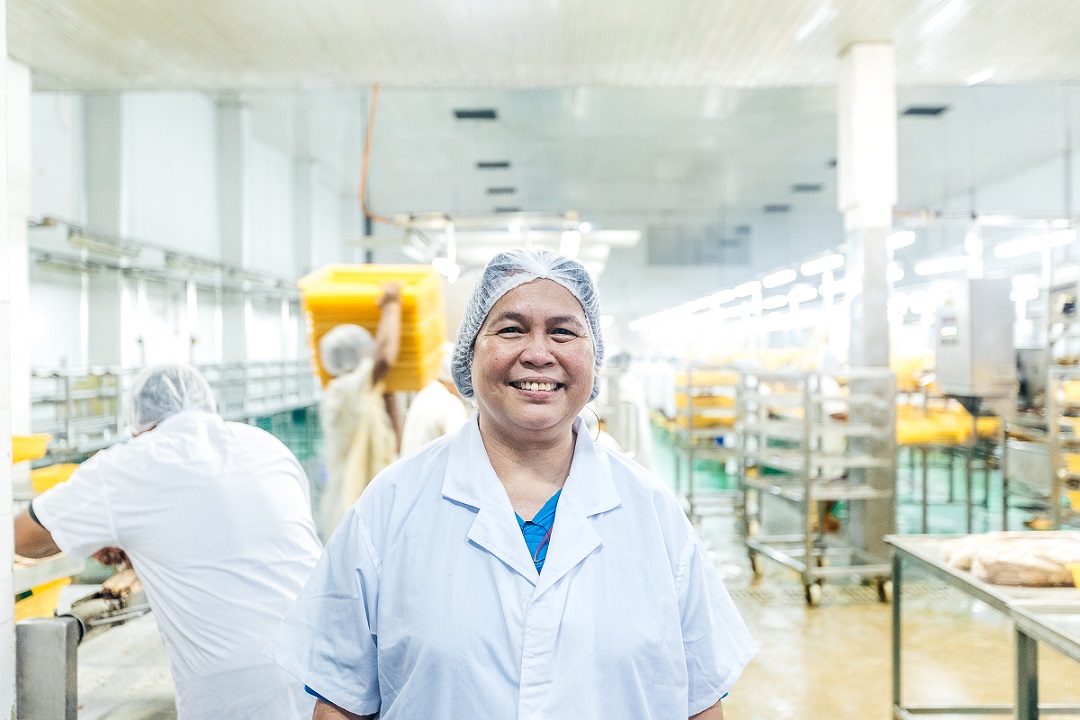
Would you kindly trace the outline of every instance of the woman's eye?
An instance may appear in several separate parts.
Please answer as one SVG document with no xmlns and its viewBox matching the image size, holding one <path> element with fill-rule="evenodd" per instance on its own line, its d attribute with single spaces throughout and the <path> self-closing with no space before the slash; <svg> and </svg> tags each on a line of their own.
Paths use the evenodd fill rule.
<svg viewBox="0 0 1080 720">
<path fill-rule="evenodd" d="M 564 328 L 556 328 L 552 334 L 555 335 L 558 340 L 566 340 L 571 339 L 577 337 L 576 333 L 568 329 Z"/>
<path fill-rule="evenodd" d="M 513 335 L 520 334 L 524 331 L 522 329 L 516 326 L 511 326 L 500 329 L 498 332 L 499 335 Z"/>
</svg>

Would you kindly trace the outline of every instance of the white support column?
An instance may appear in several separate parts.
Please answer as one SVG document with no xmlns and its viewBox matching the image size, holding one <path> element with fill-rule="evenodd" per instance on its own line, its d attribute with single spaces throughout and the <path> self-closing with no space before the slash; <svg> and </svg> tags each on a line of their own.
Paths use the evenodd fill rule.
<svg viewBox="0 0 1080 720">
<path fill-rule="evenodd" d="M 4 254 L 9 275 L 9 302 L 14 310 L 10 316 L 8 346 L 10 350 L 10 383 L 11 434 L 28 435 L 31 430 L 30 419 L 29 308 L 28 220 L 30 212 L 30 145 L 31 81 L 29 67 L 8 59 L 6 94 L 7 199 L 8 203 L 7 250 Z M 29 486 L 29 464 L 23 463 L 13 469 L 12 486 Z"/>
<path fill-rule="evenodd" d="M 251 110 L 235 96 L 218 102 L 217 151 L 219 198 L 219 215 L 222 259 L 225 263 L 239 267 L 245 267 L 250 259 L 249 195 L 246 178 L 251 132 Z M 246 293 L 226 292 L 222 294 L 220 359 L 229 362 L 241 362 L 247 359 L 248 299 Z"/>
<path fill-rule="evenodd" d="M 884 41 L 851 44 L 841 55 L 838 120 L 838 209 L 843 213 L 849 255 L 846 271 L 851 309 L 850 362 L 853 366 L 889 366 L 886 269 L 888 260 L 885 241 L 891 228 L 893 211 L 897 198 L 897 150 L 895 60 L 893 45 Z"/>
<path fill-rule="evenodd" d="M 293 231 L 297 276 L 302 276 L 312 271 L 315 260 L 316 207 L 315 194 L 318 187 L 318 166 L 311 154 L 311 133 L 310 129 L 311 99 L 306 95 L 302 95 L 297 99 L 295 115 L 294 169 L 293 174 Z"/>
<path fill-rule="evenodd" d="M 121 236 L 127 232 L 127 221 L 123 147 L 123 97 L 117 93 L 88 95 L 84 103 L 86 160 L 87 224 L 92 229 Z M 80 359 L 81 364 L 100 365 L 115 365 L 125 362 L 124 342 L 126 322 L 130 315 L 123 306 L 127 295 L 126 280 L 119 272 L 105 270 L 96 274 L 84 275 L 83 284 L 81 342 L 86 354 Z"/>
<path fill-rule="evenodd" d="M 0 272 L 0 718 L 12 718 L 15 699 L 14 611 L 13 606 L 13 572 L 11 559 L 13 555 L 11 469 L 12 406 L 11 339 L 10 321 L 13 316 L 26 313 L 27 307 L 12 306 L 11 282 L 9 272 Z M 9 259 L 12 246 L 7 224 L 0 225 L 0 258 Z M 8 216 L 8 180 L 6 172 L 0 179 L 0 217 Z M 0 0 L 0 46 L 6 58 L 6 2 Z M 0 116 L 2 139 L 0 146 L 4 155 L 2 166 L 7 165 L 7 112 Z M 0 64 L 0 92 L 6 105 L 8 98 L 7 89 L 8 63 Z M 29 103 L 28 96 L 21 101 Z M 20 101 L 17 94 L 14 102 Z"/>
<path fill-rule="evenodd" d="M 886 239 L 891 229 L 893 209 L 897 200 L 897 123 L 894 48 L 887 42 L 854 43 L 841 54 L 841 72 L 838 99 L 838 209 L 843 213 L 848 253 L 845 276 L 850 314 L 849 361 L 852 367 L 888 367 L 890 358 L 887 308 L 888 292 Z M 851 502 L 846 542 L 884 559 L 890 555 L 882 537 L 895 531 L 895 497 L 891 501 Z M 895 491 L 895 475 L 883 470 L 850 470 L 854 473 L 865 473 L 865 480 L 875 489 Z M 853 421 L 859 422 L 855 408 L 851 409 Z M 861 440 L 871 446 L 875 439 Z M 848 444 L 861 442 L 850 438 Z"/>
</svg>

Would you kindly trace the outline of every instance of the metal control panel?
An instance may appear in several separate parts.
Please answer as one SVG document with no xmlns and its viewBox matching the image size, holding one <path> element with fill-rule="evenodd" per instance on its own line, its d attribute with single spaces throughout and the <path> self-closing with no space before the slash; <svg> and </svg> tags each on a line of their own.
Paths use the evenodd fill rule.
<svg viewBox="0 0 1080 720">
<path fill-rule="evenodd" d="M 939 301 L 935 328 L 936 362 L 936 380 L 942 392 L 948 395 L 990 398 L 1013 397 L 1017 392 L 1017 370 L 1013 331 L 1015 309 L 1011 298 L 1012 284 L 1009 278 L 965 279 L 954 281 Z"/>
</svg>

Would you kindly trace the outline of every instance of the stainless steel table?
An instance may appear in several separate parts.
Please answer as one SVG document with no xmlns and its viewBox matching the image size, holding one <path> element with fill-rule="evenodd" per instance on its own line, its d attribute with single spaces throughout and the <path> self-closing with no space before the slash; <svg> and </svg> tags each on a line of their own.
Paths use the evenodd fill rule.
<svg viewBox="0 0 1080 720">
<path fill-rule="evenodd" d="M 893 719 L 908 720 L 927 715 L 1015 715 L 1021 720 L 1032 720 L 1041 714 L 1080 714 L 1080 706 L 1037 704 L 1037 639 L 1058 647 L 1044 638 L 1055 636 L 1053 620 L 1068 619 L 1072 613 L 1080 613 L 1080 595 L 1075 588 L 1036 588 L 993 585 L 980 581 L 970 573 L 947 565 L 942 558 L 941 543 L 963 537 L 952 535 L 922 535 L 900 536 L 895 535 L 884 538 L 894 549 L 892 562 L 893 580 Z M 902 578 L 905 563 L 924 571 L 991 607 L 1017 623 L 1017 705 L 950 706 L 946 705 L 904 705 L 902 697 Z M 1021 632 L 1019 623 L 1021 616 L 1029 629 Z M 1068 645 L 1067 634 L 1059 637 L 1057 641 Z"/>
<path fill-rule="evenodd" d="M 1080 601 L 1074 604 L 1054 605 L 1015 606 L 1010 609 L 1016 632 L 1016 650 L 1018 683 L 1017 720 L 1033 720 L 1039 717 L 1038 690 L 1038 669 L 1037 642 L 1043 642 L 1074 661 L 1080 663 Z"/>
</svg>

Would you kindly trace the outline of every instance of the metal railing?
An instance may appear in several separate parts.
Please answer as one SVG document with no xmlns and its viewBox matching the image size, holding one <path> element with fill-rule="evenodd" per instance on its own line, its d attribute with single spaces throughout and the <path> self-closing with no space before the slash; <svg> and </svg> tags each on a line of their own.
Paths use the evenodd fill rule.
<svg viewBox="0 0 1080 720">
<path fill-rule="evenodd" d="M 95 451 L 123 439 L 128 433 L 123 416 L 123 400 L 140 368 L 111 367 L 73 368 L 36 368 L 31 371 L 31 426 L 34 433 L 47 433 L 53 436 L 50 453 L 74 455 Z M 213 389 L 221 416 L 231 420 L 247 420 L 316 404 L 319 396 L 318 385 L 309 359 L 288 360 L 204 365 L 199 367 Z"/>
</svg>

